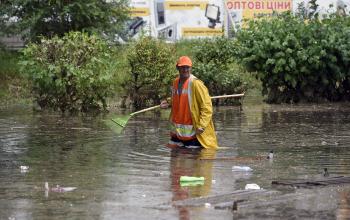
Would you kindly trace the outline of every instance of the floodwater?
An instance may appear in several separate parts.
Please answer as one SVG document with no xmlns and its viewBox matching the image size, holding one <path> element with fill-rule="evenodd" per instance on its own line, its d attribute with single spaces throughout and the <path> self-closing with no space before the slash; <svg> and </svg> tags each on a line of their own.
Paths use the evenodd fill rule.
<svg viewBox="0 0 350 220">
<path fill-rule="evenodd" d="M 172 151 L 164 146 L 168 139 L 167 111 L 149 112 L 134 116 L 120 133 L 116 133 L 108 127 L 104 120 L 109 116 L 62 116 L 56 113 L 35 113 L 29 107 L 15 106 L 0 109 L 0 219 L 165 219 L 339 219 L 350 219 L 350 184 L 303 188 L 297 188 L 271 185 L 272 180 L 291 179 L 304 179 L 309 180 L 327 178 L 323 176 L 323 169 L 327 168 L 331 177 L 340 176 L 350 176 L 350 103 L 287 105 L 269 105 L 247 98 L 242 107 L 220 107 L 215 109 L 214 120 L 221 149 L 216 152 L 206 151 Z M 247 183 L 255 183 L 268 192 L 275 192 L 274 196 L 261 195 L 254 198 L 239 202 L 236 209 L 232 209 L 234 197 L 220 204 L 209 203 L 193 205 L 176 205 L 181 200 L 186 201 L 196 198 L 202 198 L 228 194 L 245 188 Z M 180 176 L 205 176 L 204 185 L 182 186 L 179 182 Z M 74 191 L 67 192 L 57 192 L 43 189 L 46 181 L 50 186 L 77 187 Z M 251 172 L 232 172 L 232 166 L 248 166 L 252 168 Z M 273 160 L 255 160 L 259 156 L 266 156 L 271 149 L 275 152 Z M 239 160 L 219 160 L 225 157 L 241 158 Z M 27 170 L 19 167 L 28 166 Z"/>
</svg>

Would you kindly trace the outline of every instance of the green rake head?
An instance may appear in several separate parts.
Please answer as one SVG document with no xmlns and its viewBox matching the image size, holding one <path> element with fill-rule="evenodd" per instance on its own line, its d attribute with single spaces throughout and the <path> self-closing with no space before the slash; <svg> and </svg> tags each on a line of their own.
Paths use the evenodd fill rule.
<svg viewBox="0 0 350 220">
<path fill-rule="evenodd" d="M 110 128 L 113 132 L 117 134 L 121 134 L 123 130 L 123 127 L 122 127 L 111 120 L 109 119 L 107 120 L 103 120 L 105 125 Z"/>
<path fill-rule="evenodd" d="M 114 117 L 110 119 L 116 124 L 122 127 L 125 127 L 127 123 L 131 116 L 132 115 L 127 115 L 119 117 Z"/>
</svg>

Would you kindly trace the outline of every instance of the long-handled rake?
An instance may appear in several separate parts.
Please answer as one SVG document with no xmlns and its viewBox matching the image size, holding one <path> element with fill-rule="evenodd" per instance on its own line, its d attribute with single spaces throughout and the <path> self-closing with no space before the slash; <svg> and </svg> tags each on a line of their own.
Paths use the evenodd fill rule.
<svg viewBox="0 0 350 220">
<path fill-rule="evenodd" d="M 160 108 L 160 105 L 155 106 L 151 107 L 138 111 L 134 112 L 128 115 L 126 115 L 119 117 L 112 118 L 110 119 L 118 125 L 122 127 L 125 127 L 130 118 L 135 115 L 141 113 L 152 110 L 159 108 Z"/>
<path fill-rule="evenodd" d="M 125 116 L 111 118 L 112 121 L 118 125 L 122 127 L 125 127 L 131 117 L 137 114 L 152 110 L 159 108 L 160 108 L 160 105 L 156 105 L 156 106 L 151 107 L 138 111 L 132 113 L 128 115 L 123 115 Z M 243 97 L 244 95 L 244 93 L 240 94 L 224 95 L 219 96 L 215 96 L 211 97 L 211 99 L 228 98 L 239 97 Z"/>
</svg>

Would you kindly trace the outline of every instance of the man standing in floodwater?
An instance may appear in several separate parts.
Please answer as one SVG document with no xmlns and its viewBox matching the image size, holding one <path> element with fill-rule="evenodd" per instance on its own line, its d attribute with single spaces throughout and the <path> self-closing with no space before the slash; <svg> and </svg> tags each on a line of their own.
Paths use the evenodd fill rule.
<svg viewBox="0 0 350 220">
<path fill-rule="evenodd" d="M 181 147 L 190 148 L 200 148 L 217 149 L 218 147 L 217 140 L 212 119 L 213 110 L 212 105 L 211 98 L 206 87 L 203 82 L 191 74 L 192 66 L 192 60 L 187 56 L 181 56 L 177 62 L 176 67 L 179 72 L 179 76 L 173 81 L 171 102 L 170 104 L 166 101 L 161 101 L 161 108 L 168 108 L 171 104 L 171 109 L 170 120 L 172 125 L 172 129 L 170 133 L 171 138 L 167 146 L 173 148 Z"/>
</svg>

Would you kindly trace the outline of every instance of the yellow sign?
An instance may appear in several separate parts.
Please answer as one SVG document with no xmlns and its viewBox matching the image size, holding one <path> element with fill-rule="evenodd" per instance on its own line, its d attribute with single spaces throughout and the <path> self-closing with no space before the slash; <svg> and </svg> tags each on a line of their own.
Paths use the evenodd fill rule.
<svg viewBox="0 0 350 220">
<path fill-rule="evenodd" d="M 201 10 L 205 10 L 206 6 L 208 3 L 208 1 L 166 1 L 165 4 L 165 9 L 168 10 L 191 10 L 195 7 L 199 7 Z"/>
<path fill-rule="evenodd" d="M 131 11 L 131 17 L 142 17 L 149 16 L 150 14 L 150 9 L 148 8 L 144 8 L 138 7 L 136 8 L 131 8 L 130 13 Z"/>
<path fill-rule="evenodd" d="M 220 28 L 213 29 L 209 28 L 193 27 L 183 27 L 182 30 L 182 36 L 184 37 L 201 36 L 222 36 L 223 34 L 223 30 Z"/>
<path fill-rule="evenodd" d="M 226 2 L 226 6 L 229 11 L 234 10 L 241 10 L 243 13 L 243 19 L 248 19 L 261 17 L 266 16 L 271 16 L 274 11 L 277 12 L 291 11 L 292 9 L 293 4 L 292 0 L 227 0 Z"/>
</svg>

